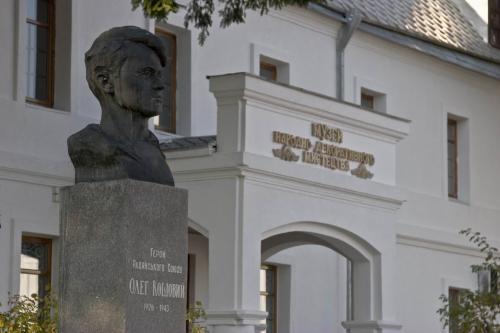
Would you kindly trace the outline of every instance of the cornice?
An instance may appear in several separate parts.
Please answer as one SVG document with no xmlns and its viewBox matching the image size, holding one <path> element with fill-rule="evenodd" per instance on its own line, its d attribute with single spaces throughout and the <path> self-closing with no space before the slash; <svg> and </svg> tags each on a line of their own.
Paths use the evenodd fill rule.
<svg viewBox="0 0 500 333">
<path fill-rule="evenodd" d="M 345 175 L 332 175 L 323 170 L 317 170 L 311 167 L 308 179 L 294 175 L 301 174 L 309 166 L 292 166 L 292 171 L 283 169 L 278 166 L 273 169 L 262 166 L 270 159 L 247 153 L 234 153 L 232 159 L 235 163 L 231 165 L 224 163 L 217 164 L 213 159 L 210 166 L 204 164 L 202 158 L 192 159 L 191 164 L 194 168 L 179 170 L 173 169 L 175 181 L 180 186 L 190 183 L 226 179 L 234 179 L 242 177 L 249 182 L 262 186 L 319 198 L 342 201 L 348 204 L 368 208 L 373 208 L 391 212 L 397 211 L 405 201 L 401 192 L 396 187 L 366 180 L 359 179 Z M 329 183 L 322 181 L 324 174 L 328 174 Z M 171 160 L 171 165 L 175 166 L 175 160 Z M 293 171 L 301 168 L 300 172 Z"/>
<path fill-rule="evenodd" d="M 301 119 L 309 120 L 313 119 L 331 121 L 343 126 L 345 130 L 388 142 L 398 142 L 407 136 L 409 132 L 409 120 L 378 112 L 369 112 L 357 105 L 339 101 L 334 98 L 287 85 L 271 82 L 247 73 L 235 73 L 210 77 L 210 89 L 216 97 L 219 107 L 233 104 L 237 101 L 243 101 L 249 106 L 254 105 L 266 110 Z"/>
</svg>

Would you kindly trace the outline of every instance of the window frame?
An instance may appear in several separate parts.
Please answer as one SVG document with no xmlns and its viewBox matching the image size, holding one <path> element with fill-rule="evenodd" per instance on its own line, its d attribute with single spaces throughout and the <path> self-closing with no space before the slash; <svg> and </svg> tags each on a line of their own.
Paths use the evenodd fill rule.
<svg viewBox="0 0 500 333">
<path fill-rule="evenodd" d="M 172 67 L 173 69 L 170 74 L 172 83 L 171 90 L 171 96 L 170 96 L 173 107 L 173 109 L 170 113 L 170 118 L 171 128 L 163 127 L 155 124 L 155 129 L 161 131 L 169 133 L 176 133 L 177 129 L 176 123 L 177 119 L 177 102 L 176 98 L 177 84 L 177 35 L 169 31 L 164 28 L 156 26 L 155 29 L 155 35 L 159 37 L 161 35 L 165 35 L 169 37 L 173 38 L 174 42 L 173 53 L 174 55 Z M 158 116 L 161 117 L 161 115 Z"/>
<path fill-rule="evenodd" d="M 39 105 L 52 108 L 54 104 L 54 94 L 55 64 L 55 0 L 46 0 L 48 8 L 48 15 L 46 23 L 28 18 L 24 12 L 25 22 L 24 26 L 27 30 L 28 23 L 40 27 L 48 28 L 49 40 L 47 62 L 47 99 L 43 100 L 27 96 L 28 91 L 25 91 L 25 101 L 28 103 Z M 26 49 L 28 41 L 26 39 L 24 46 Z M 24 73 L 26 80 L 28 80 L 26 73 Z M 26 81 L 25 90 L 28 83 Z"/>
<path fill-rule="evenodd" d="M 53 244 L 52 239 L 48 238 L 33 236 L 27 236 L 23 235 L 21 242 L 21 250 L 23 243 L 31 243 L 47 245 L 48 249 L 47 254 L 47 268 L 46 272 L 42 272 L 39 270 L 28 269 L 19 267 L 20 269 L 20 274 L 26 274 L 46 277 L 48 282 L 48 286 L 51 287 L 52 277 L 52 256 Z M 44 294 L 47 287 L 47 285 L 41 290 L 39 290 L 39 294 Z M 22 255 L 22 249 L 21 252 Z"/>
<path fill-rule="evenodd" d="M 449 183 L 450 179 L 450 165 L 449 167 L 450 160 L 450 156 L 448 147 L 449 143 L 454 145 L 453 160 L 454 158 L 454 166 L 452 176 L 454 183 L 454 192 L 450 192 L 450 187 L 448 183 L 448 196 L 449 198 L 458 199 L 458 195 L 459 191 L 458 186 L 458 121 L 452 118 L 447 118 L 447 134 L 446 138 L 447 146 L 447 178 Z M 450 139 L 450 126 L 454 127 L 454 135 L 452 139 Z"/>
<path fill-rule="evenodd" d="M 277 333 L 277 292 L 278 288 L 277 283 L 277 266 L 268 264 L 262 264 L 259 270 L 265 270 L 267 275 L 267 272 L 271 272 L 273 277 L 274 287 L 274 291 L 273 293 L 263 290 L 259 287 L 259 296 L 263 296 L 268 297 L 272 297 L 273 299 L 272 305 L 273 317 L 272 328 L 272 332 Z M 267 332 L 267 316 L 266 319 L 266 329 L 262 332 Z"/>
<path fill-rule="evenodd" d="M 365 108 L 372 110 L 376 109 L 375 108 L 375 96 L 364 91 L 361 91 L 360 101 L 360 105 Z M 365 105 L 362 103 L 366 100 L 369 100 L 369 104 L 371 105 Z"/>
<path fill-rule="evenodd" d="M 274 82 L 277 82 L 278 66 L 269 62 L 268 62 L 261 60 L 260 59 L 259 66 L 259 76 L 265 79 L 267 79 Z M 271 72 L 272 74 L 271 78 L 268 78 L 262 75 L 261 73 L 263 69 Z"/>
</svg>

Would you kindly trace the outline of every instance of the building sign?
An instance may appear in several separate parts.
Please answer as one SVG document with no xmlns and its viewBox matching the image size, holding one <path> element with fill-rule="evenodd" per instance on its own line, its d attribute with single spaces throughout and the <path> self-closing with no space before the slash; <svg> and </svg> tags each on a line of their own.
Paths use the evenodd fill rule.
<svg viewBox="0 0 500 333">
<path fill-rule="evenodd" d="M 338 146 L 343 143 L 343 133 L 340 129 L 317 123 L 311 123 L 311 136 L 319 140 L 312 142 L 310 139 L 278 131 L 273 131 L 272 139 L 274 143 L 282 144 L 282 148 L 273 149 L 273 155 L 285 161 L 296 162 L 300 160 L 304 163 L 318 165 L 330 169 L 348 172 L 357 177 L 365 179 L 371 179 L 374 175 L 368 170 L 367 166 L 373 166 L 375 162 L 374 155 L 369 153 L 361 152 Z M 353 162 L 358 167 L 350 169 Z M 293 150 L 300 150 L 299 155 Z"/>
</svg>

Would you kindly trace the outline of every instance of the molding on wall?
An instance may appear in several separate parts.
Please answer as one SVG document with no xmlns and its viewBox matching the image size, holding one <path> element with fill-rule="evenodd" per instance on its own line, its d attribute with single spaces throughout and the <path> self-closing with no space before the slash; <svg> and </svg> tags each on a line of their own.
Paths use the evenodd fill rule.
<svg viewBox="0 0 500 333">
<path fill-rule="evenodd" d="M 182 183 L 186 183 L 202 181 L 210 181 L 224 179 L 234 179 L 240 177 L 245 177 L 247 181 L 263 186 L 320 198 L 326 198 L 343 201 L 349 204 L 393 212 L 398 210 L 406 199 L 396 187 L 368 181 L 345 175 L 333 175 L 323 170 L 312 169 L 308 166 L 294 165 L 287 165 L 287 170 L 283 169 L 282 163 L 277 163 L 273 158 L 263 157 L 248 153 L 244 153 L 234 157 L 232 165 L 221 163 L 217 166 L 216 162 L 209 166 L 200 159 L 198 164 L 194 159 L 190 161 L 190 165 L 196 165 L 197 169 L 184 169 L 180 166 L 173 167 L 174 177 L 178 186 L 182 187 Z M 306 169 L 310 169 L 307 178 L 293 175 L 302 173 Z M 274 169 L 264 167 L 267 161 L 273 161 Z M 331 183 L 325 183 L 323 175 L 327 174 Z M 219 156 L 219 160 L 230 160 L 226 157 Z M 174 165 L 174 161 L 169 162 Z"/>
<path fill-rule="evenodd" d="M 397 244 L 416 247 L 423 248 L 430 250 L 445 252 L 450 253 L 470 256 L 482 258 L 481 251 L 475 249 L 464 246 L 459 245 L 445 242 L 441 242 L 412 236 L 406 235 L 397 234 Z"/>
<path fill-rule="evenodd" d="M 242 326 L 251 325 L 260 326 L 262 320 L 266 318 L 267 314 L 265 311 L 253 310 L 212 310 L 208 309 L 206 312 L 207 316 L 206 325 L 213 326 Z"/>
<path fill-rule="evenodd" d="M 316 13 L 313 11 L 306 11 L 292 7 L 288 7 L 278 11 L 272 9 L 268 15 L 287 22 L 304 28 L 333 38 L 337 38 L 337 32 L 340 25 L 337 21 L 331 20 L 323 15 Z"/>
<path fill-rule="evenodd" d="M 16 153 L 4 151 L 0 151 L 0 180 L 5 180 L 22 182 L 32 184 L 47 186 L 66 186 L 74 184 L 74 178 L 72 172 L 72 167 L 70 162 L 58 162 L 41 159 L 37 157 Z"/>
<path fill-rule="evenodd" d="M 235 104 L 235 101 L 244 100 L 250 105 L 256 105 L 267 110 L 282 113 L 293 117 L 310 119 L 314 118 L 325 121 L 336 122 L 352 132 L 371 137 L 388 142 L 397 142 L 406 137 L 410 129 L 409 120 L 378 112 L 367 112 L 358 105 L 339 101 L 331 97 L 301 89 L 293 86 L 270 82 L 254 75 L 246 73 L 235 73 L 231 74 L 210 77 L 210 90 L 217 99 L 218 106 Z"/>
<path fill-rule="evenodd" d="M 398 223 L 396 226 L 396 244 L 422 248 L 430 250 L 469 256 L 480 258 L 484 257 L 484 255 L 478 248 L 471 245 L 464 236 L 462 237 L 456 233 L 449 231 L 420 226 Z M 500 240 L 488 238 L 489 242 L 494 246 L 500 244 Z"/>
<path fill-rule="evenodd" d="M 66 177 L 48 173 L 38 172 L 32 170 L 22 169 L 13 169 L 0 166 L 0 180 L 5 180 L 14 181 L 38 185 L 49 186 L 54 186 L 58 187 L 65 186 L 69 186 L 74 184 L 74 180 L 73 177 Z"/>
<path fill-rule="evenodd" d="M 403 131 L 382 126 L 373 123 L 367 120 L 358 119 L 338 113 L 301 104 L 273 96 L 271 96 L 259 91 L 251 90 L 247 88 L 244 96 L 251 99 L 247 105 L 258 105 L 262 108 L 264 103 L 270 105 L 267 109 L 276 112 L 285 112 L 289 116 L 294 114 L 311 119 L 311 116 L 316 118 L 333 122 L 344 125 L 346 131 L 389 142 L 397 142 L 406 137 L 409 131 Z M 362 112 L 369 113 L 363 109 Z M 259 102 L 263 104 L 256 104 Z M 371 112 L 375 115 L 376 113 Z"/>
<path fill-rule="evenodd" d="M 398 210 L 403 202 L 403 200 L 370 193 L 356 191 L 344 187 L 328 185 L 320 182 L 313 182 L 303 179 L 257 169 L 243 168 L 243 174 L 247 180 L 253 183 L 272 188 L 292 192 L 323 199 L 327 198 L 366 208 L 375 208 L 393 212 Z"/>
</svg>

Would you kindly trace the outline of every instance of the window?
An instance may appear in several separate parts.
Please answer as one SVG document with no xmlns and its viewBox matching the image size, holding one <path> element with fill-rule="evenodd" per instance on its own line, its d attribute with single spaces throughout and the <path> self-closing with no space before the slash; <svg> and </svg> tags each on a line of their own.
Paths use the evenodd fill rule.
<svg viewBox="0 0 500 333">
<path fill-rule="evenodd" d="M 167 60 L 162 77 L 163 78 L 165 87 L 163 91 L 164 96 L 163 105 L 163 109 L 159 116 L 155 118 L 155 125 L 157 129 L 171 133 L 176 133 L 176 103 L 177 59 L 177 39 L 175 35 L 162 29 L 156 29 L 156 34 L 162 41 L 165 47 L 167 54 Z"/>
<path fill-rule="evenodd" d="M 260 54 L 258 57 L 256 65 L 258 70 L 258 75 L 265 79 L 286 84 L 290 84 L 290 67 L 289 63 L 283 61 L 276 58 L 272 58 L 268 56 Z"/>
<path fill-rule="evenodd" d="M 381 93 L 376 91 L 364 88 L 361 88 L 360 97 L 360 105 L 365 108 L 381 112 L 386 112 L 386 94 Z"/>
<path fill-rule="evenodd" d="M 27 0 L 26 27 L 26 100 L 31 103 L 52 107 L 54 96 L 54 28 L 54 0 Z"/>
<path fill-rule="evenodd" d="M 500 48 L 500 0 L 490 0 L 489 3 L 488 31 L 489 44 L 496 48 Z"/>
<path fill-rule="evenodd" d="M 461 293 L 464 289 L 453 287 L 449 287 L 448 292 L 450 311 L 455 307 L 459 305 L 460 303 L 460 299 Z M 449 327 L 449 333 L 458 333 L 458 323 L 457 321 L 450 318 Z"/>
<path fill-rule="evenodd" d="M 32 294 L 38 294 L 41 298 L 45 296 L 47 289 L 50 285 L 51 279 L 51 267 L 52 241 L 49 239 L 23 236 L 22 239 L 21 262 L 20 289 L 20 294 L 28 296 Z"/>
<path fill-rule="evenodd" d="M 477 272 L 478 276 L 478 283 L 479 291 L 482 292 L 489 292 L 499 294 L 500 292 L 500 277 L 497 271 L 493 270 L 492 271 L 488 270 L 485 270 Z"/>
<path fill-rule="evenodd" d="M 276 329 L 277 318 L 276 317 L 277 308 L 276 291 L 277 290 L 276 281 L 277 271 L 276 266 L 266 265 L 262 265 L 260 272 L 260 310 L 268 312 L 265 324 L 265 330 L 261 332 L 269 333 L 273 333 L 277 332 Z"/>
<path fill-rule="evenodd" d="M 291 61 L 290 56 L 294 52 L 281 48 L 277 49 L 270 47 L 254 43 L 250 43 L 250 73 L 257 75 L 265 79 L 285 84 L 291 84 L 290 74 L 291 75 L 290 69 Z"/>
<path fill-rule="evenodd" d="M 461 203 L 468 203 L 470 199 L 470 170 L 469 123 L 468 119 L 455 114 L 447 113 L 444 124 L 447 128 L 444 128 L 445 142 L 444 141 L 446 151 L 443 151 L 443 163 L 445 166 L 445 174 L 444 179 L 447 185 L 442 188 L 449 193 L 447 197 Z M 459 112 L 464 114 L 464 111 Z"/>
<path fill-rule="evenodd" d="M 260 68 L 259 75 L 264 78 L 272 81 L 276 81 L 277 79 L 277 66 L 263 61 L 261 61 L 260 64 Z"/>
<path fill-rule="evenodd" d="M 374 109 L 374 96 L 362 92 L 361 95 L 361 106 L 366 107 L 364 108 Z"/>
<path fill-rule="evenodd" d="M 70 93 L 71 61 L 71 36 L 71 22 L 72 0 L 19 0 L 26 4 L 21 13 L 19 30 L 23 32 L 19 45 L 23 49 L 19 52 L 25 57 L 19 62 L 18 71 L 19 78 L 25 78 L 19 80 L 18 91 L 22 91 L 21 95 L 28 103 L 61 110 L 69 110 L 71 103 Z"/>
<path fill-rule="evenodd" d="M 492 293 L 500 294 L 500 276 L 498 271 L 491 271 L 490 276 L 490 289 Z"/>
<path fill-rule="evenodd" d="M 457 136 L 458 134 L 458 130 L 457 121 L 453 119 L 448 119 L 447 128 L 447 141 L 448 175 L 448 196 L 451 198 L 458 198 L 458 140 Z"/>
</svg>

